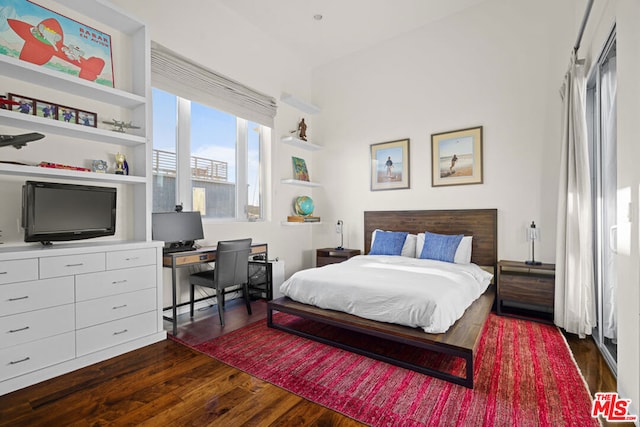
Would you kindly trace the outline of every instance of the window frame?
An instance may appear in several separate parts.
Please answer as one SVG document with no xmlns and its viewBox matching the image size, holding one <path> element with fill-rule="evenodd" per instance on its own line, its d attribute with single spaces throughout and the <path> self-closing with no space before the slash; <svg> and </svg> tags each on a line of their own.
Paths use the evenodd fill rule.
<svg viewBox="0 0 640 427">
<path fill-rule="evenodd" d="M 218 218 L 202 216 L 203 222 L 208 223 L 233 222 L 260 222 L 266 220 L 267 187 L 266 172 L 269 166 L 265 163 L 267 148 L 270 143 L 272 128 L 257 122 L 251 121 L 208 105 L 182 97 L 162 87 L 152 85 L 152 91 L 156 89 L 170 94 L 176 98 L 176 131 L 175 135 L 176 167 L 175 205 L 182 204 L 185 210 L 192 210 L 193 202 L 193 178 L 191 168 L 191 103 L 196 102 L 209 108 L 229 114 L 236 118 L 235 165 L 235 193 L 234 216 Z M 258 137 L 259 155 L 258 171 L 259 200 L 259 214 L 258 218 L 249 216 L 249 206 L 248 191 L 250 166 L 249 161 L 249 123 L 259 127 Z"/>
</svg>

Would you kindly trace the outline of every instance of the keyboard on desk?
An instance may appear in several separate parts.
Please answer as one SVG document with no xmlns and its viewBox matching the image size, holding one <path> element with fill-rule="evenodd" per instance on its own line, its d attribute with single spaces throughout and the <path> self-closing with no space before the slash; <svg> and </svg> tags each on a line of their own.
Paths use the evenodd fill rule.
<svg viewBox="0 0 640 427">
<path fill-rule="evenodd" d="M 192 251 L 196 249 L 194 246 L 181 246 L 179 247 L 169 247 L 163 248 L 163 253 L 164 255 L 177 253 L 181 252 L 185 252 Z"/>
</svg>

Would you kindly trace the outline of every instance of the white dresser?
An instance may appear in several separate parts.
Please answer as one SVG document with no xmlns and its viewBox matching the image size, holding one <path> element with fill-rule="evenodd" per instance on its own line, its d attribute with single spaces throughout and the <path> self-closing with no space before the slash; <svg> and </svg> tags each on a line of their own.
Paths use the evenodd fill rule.
<svg viewBox="0 0 640 427">
<path fill-rule="evenodd" d="M 78 243 L 54 245 L 50 247 L 31 247 L 2 248 L 0 255 L 0 395 L 167 338 L 162 319 L 162 242 L 105 242 L 97 244 Z"/>
</svg>

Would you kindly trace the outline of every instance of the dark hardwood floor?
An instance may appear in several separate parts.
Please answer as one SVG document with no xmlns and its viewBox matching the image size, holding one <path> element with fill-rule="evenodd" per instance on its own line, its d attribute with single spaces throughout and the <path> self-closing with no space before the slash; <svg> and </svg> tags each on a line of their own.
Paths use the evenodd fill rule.
<svg viewBox="0 0 640 427">
<path fill-rule="evenodd" d="M 170 340 L 167 340 L 0 397 L 0 426 L 43 426 L 156 425 L 267 426 L 361 426 L 358 422 L 242 372 Z M 231 302 L 227 308 L 224 329 L 220 327 L 215 308 L 200 310 L 192 320 L 186 314 L 180 317 L 177 337 L 189 343 L 199 343 L 266 318 L 266 303 L 255 300 L 252 304 L 253 314 L 249 317 L 243 304 Z M 616 391 L 616 381 L 591 339 L 580 340 L 568 334 L 567 339 L 591 391 Z M 165 329 L 170 330 L 171 323 L 165 322 Z"/>
</svg>

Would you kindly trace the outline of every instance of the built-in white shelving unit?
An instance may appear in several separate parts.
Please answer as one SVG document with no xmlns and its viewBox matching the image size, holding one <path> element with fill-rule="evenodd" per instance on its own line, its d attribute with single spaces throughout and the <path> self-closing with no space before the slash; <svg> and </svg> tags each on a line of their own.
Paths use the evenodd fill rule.
<svg viewBox="0 0 640 427">
<path fill-rule="evenodd" d="M 4 55 L 0 55 L 0 78 L 17 80 L 27 91 L 23 95 L 35 97 L 43 89 L 57 91 L 55 103 L 73 105 L 79 97 L 110 111 L 120 111 L 140 128 L 125 133 L 57 121 L 0 109 L 0 127 L 16 128 L 18 132 L 40 132 L 51 137 L 48 152 L 61 147 L 61 155 L 72 154 L 74 146 L 82 147 L 82 153 L 105 153 L 102 144 L 113 144 L 113 153 L 126 150 L 132 176 L 49 168 L 11 163 L 0 163 L 0 185 L 21 185 L 10 177 L 18 176 L 36 180 L 42 178 L 64 181 L 119 185 L 131 201 L 121 209 L 133 212 L 127 220 L 125 241 L 87 241 L 57 244 L 52 247 L 30 245 L 2 246 L 0 253 L 0 335 L 9 338 L 0 344 L 0 395 L 165 339 L 162 314 L 162 242 L 151 242 L 152 148 L 150 137 L 150 38 L 147 26 L 106 0 L 57 0 L 50 10 L 80 21 L 87 17 L 112 31 L 121 32 L 120 43 L 113 46 L 121 63 L 114 63 L 115 81 L 122 75 L 127 88 L 113 88 Z M 42 141 L 29 145 L 30 158 L 38 157 Z M 3 204 L 21 204 L 19 195 L 15 200 L 3 200 Z M 20 218 L 10 218 L 4 223 L 16 223 Z M 99 121 L 105 118 L 97 111 Z"/>
<path fill-rule="evenodd" d="M 67 8 L 73 11 L 71 18 L 82 22 L 82 17 L 89 17 L 111 29 L 121 31 L 130 45 L 123 49 L 129 57 L 114 54 L 114 58 L 122 58 L 125 65 L 114 63 L 116 86 L 119 80 L 117 76 L 125 74 L 129 77 L 129 88 L 110 87 L 5 55 L 0 55 L 0 76 L 15 79 L 33 87 L 23 95 L 32 96 L 38 93 L 40 88 L 54 89 L 60 92 L 56 103 L 65 104 L 65 96 L 80 97 L 109 106 L 123 109 L 123 117 L 129 117 L 141 129 L 128 129 L 126 133 L 48 119 L 7 110 L 0 110 L 0 126 L 6 126 L 26 132 L 39 132 L 47 136 L 68 137 L 85 147 L 89 144 L 100 143 L 112 144 L 116 153 L 119 147 L 128 148 L 127 160 L 132 175 L 103 174 L 65 169 L 56 169 L 0 163 L 0 183 L 3 176 L 22 176 L 34 178 L 58 178 L 67 180 L 127 184 L 133 185 L 134 201 L 129 207 L 133 212 L 132 234 L 125 238 L 141 241 L 151 241 L 151 169 L 152 147 L 150 140 L 150 64 L 149 55 L 150 37 L 146 25 L 105 0 L 57 0 L 62 9 Z M 105 118 L 97 110 L 99 122 Z M 67 14 L 62 11 L 53 9 L 56 13 Z M 34 147 L 44 142 L 36 142 Z"/>
</svg>

